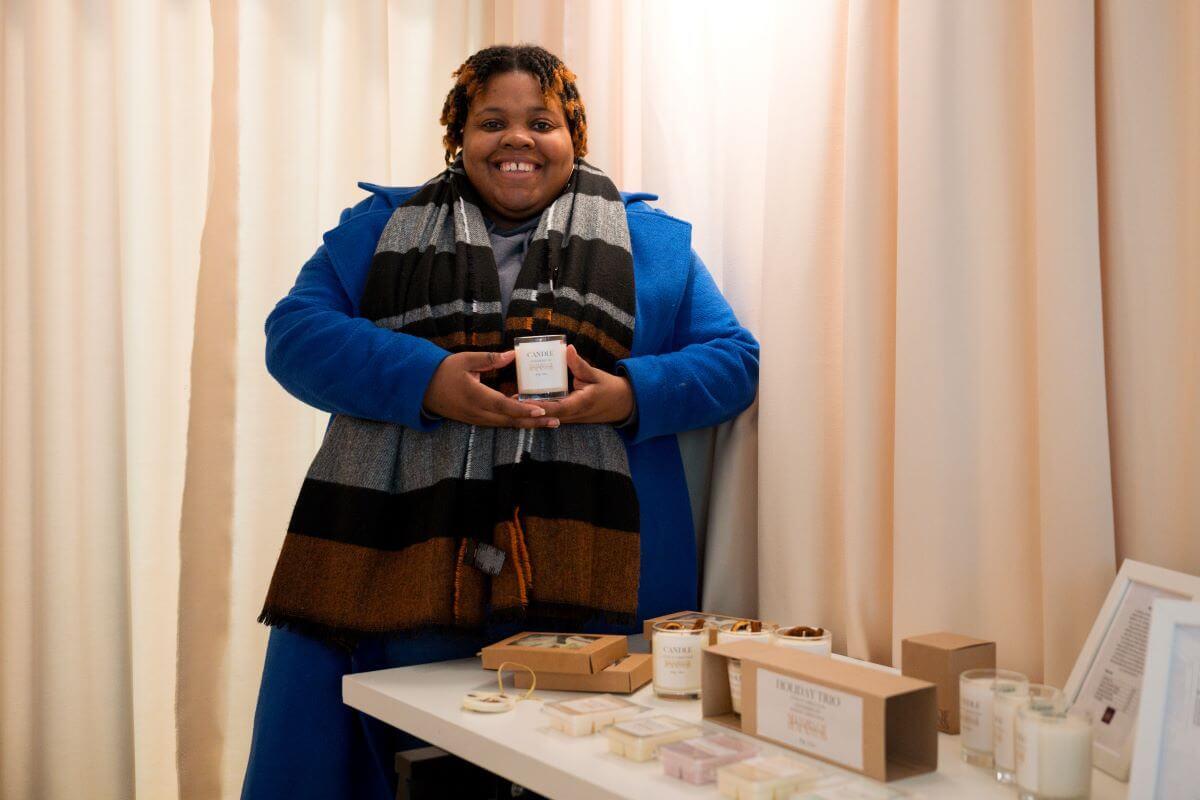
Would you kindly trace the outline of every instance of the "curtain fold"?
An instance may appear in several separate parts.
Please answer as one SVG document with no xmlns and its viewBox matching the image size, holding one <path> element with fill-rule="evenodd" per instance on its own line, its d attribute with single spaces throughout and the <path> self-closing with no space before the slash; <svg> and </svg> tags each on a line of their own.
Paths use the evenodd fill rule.
<svg viewBox="0 0 1200 800">
<path fill-rule="evenodd" d="M 1122 557 L 1200 574 L 1200 269 L 1200 5 L 1189 1 L 839 0 L 742 4 L 672 0 L 397 0 L 288 4 L 219 0 L 24 1 L 0 11 L 0 800 L 72 797 L 237 798 L 268 630 L 255 622 L 301 478 L 323 434 L 326 416 L 295 401 L 263 369 L 263 320 L 344 208 L 365 197 L 354 182 L 417 185 L 443 166 L 439 115 L 454 67 L 490 42 L 534 41 L 559 54 L 576 73 L 589 111 L 590 156 L 627 190 L 659 193 L 658 206 L 694 224 L 694 245 L 739 316 L 763 342 L 760 397 L 751 410 L 717 429 L 683 436 L 704 562 L 704 607 L 832 628 L 838 651 L 887 663 L 903 636 L 945 628 L 997 639 L 1002 663 L 1054 684 L 1064 681 Z"/>
</svg>

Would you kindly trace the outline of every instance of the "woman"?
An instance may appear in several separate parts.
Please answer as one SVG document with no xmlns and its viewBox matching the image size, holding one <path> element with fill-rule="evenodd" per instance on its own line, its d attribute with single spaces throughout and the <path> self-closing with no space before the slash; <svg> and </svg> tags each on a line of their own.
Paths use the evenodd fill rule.
<svg viewBox="0 0 1200 800">
<path fill-rule="evenodd" d="M 301 489 L 261 618 L 272 625 L 242 797 L 390 798 L 398 733 L 342 705 L 339 684 L 344 673 L 470 656 L 482 645 L 520 627 L 632 631 L 640 619 L 697 606 L 697 563 L 689 502 L 675 433 L 727 420 L 751 404 L 757 381 L 758 345 L 735 317 L 690 245 L 690 226 L 647 205 L 652 195 L 619 193 L 605 174 L 586 162 L 586 117 L 571 71 L 542 48 L 501 46 L 481 50 L 462 64 L 442 111 L 448 169 L 418 189 L 392 189 L 362 184 L 372 196 L 346 212 L 266 321 L 268 370 L 296 397 L 335 415 Z M 515 399 L 512 338 L 528 334 L 565 333 L 573 390 L 559 401 L 521 402 Z"/>
</svg>

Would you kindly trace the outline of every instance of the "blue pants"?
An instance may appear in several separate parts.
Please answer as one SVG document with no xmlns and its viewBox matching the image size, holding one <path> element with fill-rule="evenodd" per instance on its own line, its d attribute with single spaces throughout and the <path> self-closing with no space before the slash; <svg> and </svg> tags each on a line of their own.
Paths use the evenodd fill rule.
<svg viewBox="0 0 1200 800">
<path fill-rule="evenodd" d="M 420 744 L 416 739 L 343 704 L 340 692 L 343 674 L 473 656 L 484 645 L 503 637 L 497 634 L 447 633 L 395 640 L 365 640 L 350 654 L 291 631 L 271 628 L 253 727 L 251 749 L 242 791 L 242 800 L 393 800 L 396 795 L 395 752 Z"/>
</svg>

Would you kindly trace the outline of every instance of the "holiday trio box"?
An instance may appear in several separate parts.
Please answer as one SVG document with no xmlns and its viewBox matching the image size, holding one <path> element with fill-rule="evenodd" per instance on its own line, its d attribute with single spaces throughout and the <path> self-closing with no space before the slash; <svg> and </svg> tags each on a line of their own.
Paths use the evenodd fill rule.
<svg viewBox="0 0 1200 800">
<path fill-rule="evenodd" d="M 767 740 L 881 781 L 889 781 L 937 770 L 937 698 L 934 683 L 758 642 L 733 642 L 706 647 L 702 663 L 702 710 L 706 720 Z M 733 712 L 728 667 L 728 658 L 741 660 L 741 716 Z"/>
</svg>

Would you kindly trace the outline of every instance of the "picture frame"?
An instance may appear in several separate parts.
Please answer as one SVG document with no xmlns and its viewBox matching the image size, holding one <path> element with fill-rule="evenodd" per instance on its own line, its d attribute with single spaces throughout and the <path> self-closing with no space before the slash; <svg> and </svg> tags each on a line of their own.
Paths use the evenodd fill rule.
<svg viewBox="0 0 1200 800">
<path fill-rule="evenodd" d="M 1149 625 L 1154 602 L 1167 599 L 1191 602 L 1200 600 L 1200 577 L 1128 559 L 1123 562 L 1077 659 L 1064 689 L 1065 698 L 1069 708 L 1090 710 L 1093 720 L 1093 765 L 1120 781 L 1129 780 L 1142 682 Z"/>
<path fill-rule="evenodd" d="M 1130 780 L 1129 800 L 1151 800 L 1180 796 L 1200 784 L 1200 710 L 1200 602 L 1160 600 L 1154 602 L 1137 724 Z"/>
</svg>

